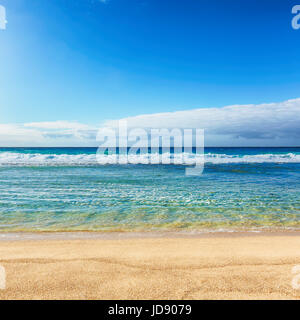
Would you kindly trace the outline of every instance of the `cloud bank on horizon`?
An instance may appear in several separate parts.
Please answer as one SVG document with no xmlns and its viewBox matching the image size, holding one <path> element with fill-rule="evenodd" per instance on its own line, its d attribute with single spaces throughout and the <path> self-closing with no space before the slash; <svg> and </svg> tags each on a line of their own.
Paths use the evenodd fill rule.
<svg viewBox="0 0 300 320">
<path fill-rule="evenodd" d="M 126 118 L 129 128 L 198 128 L 205 129 L 205 146 L 300 146 L 300 98 L 282 102 L 256 105 L 235 105 L 218 108 L 205 108 L 183 111 L 142 115 Z M 21 124 L 0 124 L 0 146 L 17 146 L 21 147 L 38 146 L 97 146 L 96 135 L 99 127 L 83 124 L 77 121 L 54 121 L 52 122 L 37 122 Z M 104 126 L 117 126 L 117 120 L 105 121 Z"/>
</svg>

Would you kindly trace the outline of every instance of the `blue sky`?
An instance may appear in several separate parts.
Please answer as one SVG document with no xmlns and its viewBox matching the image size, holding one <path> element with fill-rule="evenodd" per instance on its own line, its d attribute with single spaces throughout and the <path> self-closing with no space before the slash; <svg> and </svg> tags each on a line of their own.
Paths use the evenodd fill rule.
<svg viewBox="0 0 300 320">
<path fill-rule="evenodd" d="M 75 121 L 91 128 L 105 121 L 144 114 L 170 112 L 203 108 L 215 108 L 231 105 L 274 103 L 300 98 L 300 31 L 291 28 L 292 10 L 297 1 L 281 0 L 229 0 L 225 1 L 193 0 L 176 1 L 156 0 L 0 0 L 0 4 L 6 7 L 8 24 L 6 30 L 0 30 L 0 122 L 6 126 L 14 124 L 21 125 L 40 122 L 45 123 L 60 121 Z"/>
</svg>

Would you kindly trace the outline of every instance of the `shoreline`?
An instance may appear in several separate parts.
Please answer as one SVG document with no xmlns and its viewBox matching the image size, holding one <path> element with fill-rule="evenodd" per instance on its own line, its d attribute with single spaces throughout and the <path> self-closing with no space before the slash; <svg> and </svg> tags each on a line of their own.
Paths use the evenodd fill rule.
<svg viewBox="0 0 300 320">
<path fill-rule="evenodd" d="M 105 232 L 101 231 L 41 231 L 28 232 L 26 231 L 10 232 L 0 232 L 0 242 L 13 241 L 25 241 L 29 240 L 33 241 L 48 240 L 111 240 L 134 239 L 183 239 L 212 238 L 227 238 L 250 237 L 260 236 L 261 237 L 276 236 L 274 237 L 289 236 L 300 237 L 300 230 L 287 230 L 269 229 L 267 230 L 207 230 L 199 231 L 201 230 L 167 231 L 109 231 Z"/>
</svg>

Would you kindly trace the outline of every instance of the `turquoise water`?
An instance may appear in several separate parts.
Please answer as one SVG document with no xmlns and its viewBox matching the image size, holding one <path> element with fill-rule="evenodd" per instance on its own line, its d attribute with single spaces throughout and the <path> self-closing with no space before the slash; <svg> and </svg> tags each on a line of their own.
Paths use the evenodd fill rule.
<svg viewBox="0 0 300 320">
<path fill-rule="evenodd" d="M 94 231 L 145 230 L 220 230 L 281 228 L 300 229 L 300 148 L 206 148 L 205 167 L 203 176 L 195 177 L 185 176 L 185 165 L 98 165 L 95 160 L 96 148 L 0 148 L 0 231 L 54 231 L 89 230 Z"/>
</svg>

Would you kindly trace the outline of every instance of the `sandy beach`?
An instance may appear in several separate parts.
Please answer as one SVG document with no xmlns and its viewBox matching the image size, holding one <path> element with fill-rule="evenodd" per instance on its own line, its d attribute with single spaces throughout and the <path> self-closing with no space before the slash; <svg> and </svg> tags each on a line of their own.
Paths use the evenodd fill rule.
<svg viewBox="0 0 300 320">
<path fill-rule="evenodd" d="M 6 290 L 0 290 L 0 299 L 300 299 L 300 289 L 293 289 L 291 282 L 295 276 L 292 272 L 293 267 L 300 264 L 300 233 L 219 233 L 198 235 L 168 234 L 163 235 L 151 234 L 142 236 L 138 234 L 128 235 L 114 234 L 69 234 L 13 235 L 3 234 L 0 243 L 0 264 L 6 269 Z"/>
</svg>

